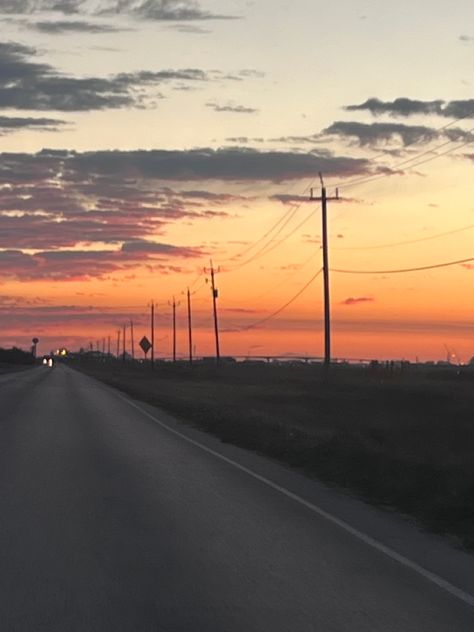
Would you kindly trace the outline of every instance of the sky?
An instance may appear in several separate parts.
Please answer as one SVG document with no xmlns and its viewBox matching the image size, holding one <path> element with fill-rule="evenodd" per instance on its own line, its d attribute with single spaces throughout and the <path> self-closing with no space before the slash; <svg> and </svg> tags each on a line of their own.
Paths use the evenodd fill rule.
<svg viewBox="0 0 474 632">
<path fill-rule="evenodd" d="M 116 352 L 117 332 L 127 325 L 127 350 L 131 351 L 129 322 L 134 322 L 135 343 L 149 332 L 149 304 L 156 302 L 156 356 L 169 358 L 172 348 L 171 303 L 176 300 L 178 356 L 187 356 L 187 288 L 191 293 L 194 351 L 198 356 L 215 353 L 209 263 L 215 266 L 222 355 L 323 356 L 323 307 L 320 203 L 310 200 L 310 189 L 320 196 L 320 171 L 330 196 L 338 189 L 341 200 L 328 203 L 333 354 L 336 358 L 433 360 L 451 357 L 467 362 L 474 354 L 474 72 L 474 6 L 470 0 L 389 3 L 372 0 L 217 1 L 167 0 L 0 0 L 0 346 L 29 348 L 33 337 L 39 337 L 39 353 L 64 346 L 73 350 L 108 345 Z"/>
</svg>

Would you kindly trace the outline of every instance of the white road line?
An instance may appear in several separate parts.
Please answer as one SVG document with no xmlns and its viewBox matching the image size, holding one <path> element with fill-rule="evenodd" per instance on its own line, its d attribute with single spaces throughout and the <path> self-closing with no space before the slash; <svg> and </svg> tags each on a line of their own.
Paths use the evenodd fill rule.
<svg viewBox="0 0 474 632">
<path fill-rule="evenodd" d="M 232 466 L 312 511 L 314 513 L 342 529 L 364 543 L 415 572 L 435 585 L 469 605 L 474 607 L 474 596 L 453 585 L 448 581 L 426 569 L 366 534 L 356 529 L 349 524 L 301 497 L 244 466 L 178 431 L 164 423 L 152 414 L 114 390 L 115 395 L 169 432 Z"/>
</svg>

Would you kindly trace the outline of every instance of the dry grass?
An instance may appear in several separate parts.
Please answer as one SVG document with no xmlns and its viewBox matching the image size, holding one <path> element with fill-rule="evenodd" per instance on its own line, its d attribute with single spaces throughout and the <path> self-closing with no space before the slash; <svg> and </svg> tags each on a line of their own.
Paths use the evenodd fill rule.
<svg viewBox="0 0 474 632">
<path fill-rule="evenodd" d="M 374 503 L 391 507 L 415 517 L 429 529 L 452 536 L 466 548 L 474 548 L 474 373 L 408 371 L 396 375 L 349 369 L 338 370 L 326 384 L 317 368 L 309 366 L 276 366 L 223 365 L 218 370 L 213 366 L 158 365 L 153 374 L 147 367 L 132 364 L 87 362 L 78 367 L 137 398 L 161 407 L 190 423 L 216 435 L 221 439 L 280 460 L 311 475 L 346 489 Z"/>
</svg>

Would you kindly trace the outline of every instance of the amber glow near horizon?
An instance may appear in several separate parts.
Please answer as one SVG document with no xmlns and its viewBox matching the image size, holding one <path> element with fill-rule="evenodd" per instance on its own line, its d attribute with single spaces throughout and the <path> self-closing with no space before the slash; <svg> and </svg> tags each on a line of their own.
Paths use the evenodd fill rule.
<svg viewBox="0 0 474 632">
<path fill-rule="evenodd" d="M 329 203 L 330 266 L 333 270 L 374 271 L 370 274 L 331 273 L 331 307 L 335 358 L 444 360 L 449 351 L 466 363 L 474 354 L 474 262 L 404 273 L 389 272 L 474 258 L 474 204 L 472 196 L 474 105 L 472 78 L 474 34 L 464 31 L 473 22 L 472 2 L 432 3 L 429 12 L 404 1 L 389 8 L 370 1 L 341 2 L 339 9 L 304 0 L 277 8 L 268 0 L 251 5 L 234 1 L 169 3 L 166 15 L 142 2 L 133 14 L 112 0 L 110 14 L 99 14 L 94 0 L 79 2 L 76 16 L 43 10 L 47 3 L 38 1 L 33 12 L 21 14 L 23 4 L 0 17 L 9 27 L 9 38 L 0 43 L 0 344 L 27 348 L 37 335 L 41 352 L 64 346 L 73 349 L 109 346 L 115 354 L 117 332 L 134 321 L 136 356 L 140 337 L 149 334 L 149 303 L 156 301 L 156 357 L 171 356 L 171 297 L 178 303 L 178 356 L 187 357 L 186 288 L 192 289 L 194 353 L 202 356 L 215 352 L 208 267 L 215 264 L 222 354 L 245 356 L 323 356 L 323 300 L 321 275 L 281 313 L 271 316 L 294 298 L 322 266 L 320 205 L 309 201 L 309 187 L 319 194 L 319 170 L 331 195 L 338 185 L 342 200 Z M 332 37 L 315 39 L 314 23 L 320 32 L 332 32 Z"/>
</svg>

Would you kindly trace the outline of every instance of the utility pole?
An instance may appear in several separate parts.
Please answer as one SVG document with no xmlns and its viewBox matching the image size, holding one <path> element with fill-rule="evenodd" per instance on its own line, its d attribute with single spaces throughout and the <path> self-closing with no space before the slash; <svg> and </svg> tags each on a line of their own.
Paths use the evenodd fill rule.
<svg viewBox="0 0 474 632">
<path fill-rule="evenodd" d="M 121 333 L 120 329 L 118 330 L 117 331 L 117 342 L 116 355 L 117 359 L 119 358 L 120 354 L 120 339 Z"/>
<path fill-rule="evenodd" d="M 133 321 L 131 318 L 130 322 L 131 340 L 131 350 L 132 360 L 134 360 L 134 328 Z"/>
<path fill-rule="evenodd" d="M 126 356 L 126 324 L 124 324 L 123 327 L 123 339 L 122 346 L 123 352 L 122 357 L 122 361 L 125 362 Z"/>
<path fill-rule="evenodd" d="M 172 308 L 172 316 L 173 338 L 173 362 L 176 362 L 176 306 L 180 304 L 176 302 L 174 295 L 173 297 L 173 302 L 168 304 L 173 307 Z"/>
<path fill-rule="evenodd" d="M 326 372 L 329 370 L 331 359 L 331 331 L 330 306 L 329 262 L 327 224 L 327 202 L 330 201 L 340 200 L 337 188 L 336 191 L 336 196 L 328 198 L 322 175 L 320 171 L 319 175 L 321 183 L 321 196 L 317 197 L 313 196 L 313 189 L 311 189 L 310 201 L 321 201 L 322 219 L 322 238 L 323 260 L 324 296 L 324 364 Z"/>
<path fill-rule="evenodd" d="M 155 305 L 153 300 L 151 303 L 151 314 L 150 318 L 151 336 L 151 369 L 154 370 L 154 342 L 155 326 L 154 309 Z"/>
<path fill-rule="evenodd" d="M 109 334 L 108 339 L 108 346 L 107 344 L 108 354 L 108 355 L 110 359 L 111 351 L 111 338 Z"/>
<path fill-rule="evenodd" d="M 188 320 L 188 332 L 189 354 L 189 362 L 191 366 L 193 361 L 192 338 L 192 324 L 191 301 L 191 294 L 189 288 L 187 290 L 187 298 Z"/>
<path fill-rule="evenodd" d="M 105 355 L 105 336 L 102 341 L 102 354 Z"/>
<path fill-rule="evenodd" d="M 219 364 L 220 358 L 219 333 L 218 323 L 217 306 L 218 290 L 215 285 L 215 276 L 216 270 L 214 269 L 212 259 L 210 262 L 211 286 L 212 295 L 213 301 L 213 306 L 214 326 L 215 334 L 216 356 L 216 363 Z"/>
</svg>

